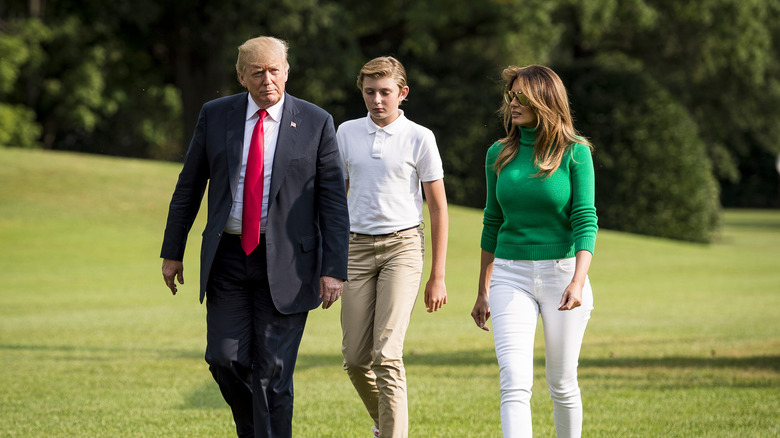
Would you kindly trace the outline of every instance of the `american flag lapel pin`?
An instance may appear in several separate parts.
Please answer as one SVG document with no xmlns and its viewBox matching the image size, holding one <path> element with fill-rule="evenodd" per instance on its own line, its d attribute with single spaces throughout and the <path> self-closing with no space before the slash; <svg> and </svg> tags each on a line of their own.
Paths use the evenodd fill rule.
<svg viewBox="0 0 780 438">
<path fill-rule="evenodd" d="M 297 124 L 296 123 L 291 121 L 290 126 L 290 127 L 295 128 L 297 127 Z"/>
</svg>

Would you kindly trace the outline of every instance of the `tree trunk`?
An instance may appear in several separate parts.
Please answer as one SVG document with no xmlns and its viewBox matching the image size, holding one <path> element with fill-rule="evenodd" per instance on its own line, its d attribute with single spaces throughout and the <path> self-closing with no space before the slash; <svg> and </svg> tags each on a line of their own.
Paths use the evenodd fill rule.
<svg viewBox="0 0 780 438">
<path fill-rule="evenodd" d="M 196 126 L 200 110 L 203 104 L 218 97 L 222 97 L 229 88 L 226 73 L 232 66 L 219 65 L 220 57 L 215 56 L 202 48 L 182 48 L 182 50 L 177 50 L 174 56 L 175 82 L 181 93 L 183 128 L 182 160 L 188 147 Z"/>
</svg>

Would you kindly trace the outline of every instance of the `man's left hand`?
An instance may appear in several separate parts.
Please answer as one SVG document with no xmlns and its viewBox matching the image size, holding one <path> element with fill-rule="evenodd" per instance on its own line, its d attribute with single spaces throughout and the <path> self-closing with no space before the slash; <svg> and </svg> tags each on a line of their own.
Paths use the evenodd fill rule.
<svg viewBox="0 0 780 438">
<path fill-rule="evenodd" d="M 328 309 L 334 303 L 336 302 L 341 295 L 343 288 L 343 280 L 337 278 L 326 276 L 322 276 L 320 280 L 320 297 L 322 300 L 322 309 Z"/>
</svg>

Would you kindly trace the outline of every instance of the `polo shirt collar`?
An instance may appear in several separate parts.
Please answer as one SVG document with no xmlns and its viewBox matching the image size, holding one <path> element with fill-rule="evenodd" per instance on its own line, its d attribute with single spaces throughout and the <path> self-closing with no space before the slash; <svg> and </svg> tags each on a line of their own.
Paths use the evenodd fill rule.
<svg viewBox="0 0 780 438">
<path fill-rule="evenodd" d="M 405 116 L 403 110 L 399 110 L 400 114 L 398 118 L 391 123 L 384 127 L 381 127 L 374 123 L 369 113 L 366 118 L 366 126 L 368 134 L 374 134 L 380 129 L 386 132 L 391 135 L 401 132 L 404 128 L 404 126 L 408 123 L 408 119 Z"/>
</svg>

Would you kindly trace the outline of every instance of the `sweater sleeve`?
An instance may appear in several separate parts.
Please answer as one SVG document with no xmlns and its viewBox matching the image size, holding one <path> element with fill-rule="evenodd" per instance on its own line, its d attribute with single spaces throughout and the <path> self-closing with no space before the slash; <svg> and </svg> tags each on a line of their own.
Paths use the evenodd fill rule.
<svg viewBox="0 0 780 438">
<path fill-rule="evenodd" d="M 502 147 L 501 143 L 495 143 L 488 151 L 486 155 L 485 169 L 487 190 L 486 205 L 483 216 L 483 227 L 481 239 L 481 248 L 490 253 L 495 253 L 497 242 L 497 236 L 500 228 L 504 221 L 503 212 L 496 196 L 496 190 L 497 176 L 494 168 L 494 164 L 499 153 Z"/>
<path fill-rule="evenodd" d="M 574 144 L 572 152 L 572 158 L 570 162 L 570 169 L 572 189 L 572 208 L 570 216 L 570 221 L 573 232 L 575 251 L 586 250 L 594 254 L 596 237 L 598 228 L 595 204 L 595 182 L 593 161 L 590 148 L 581 144 Z"/>
</svg>

